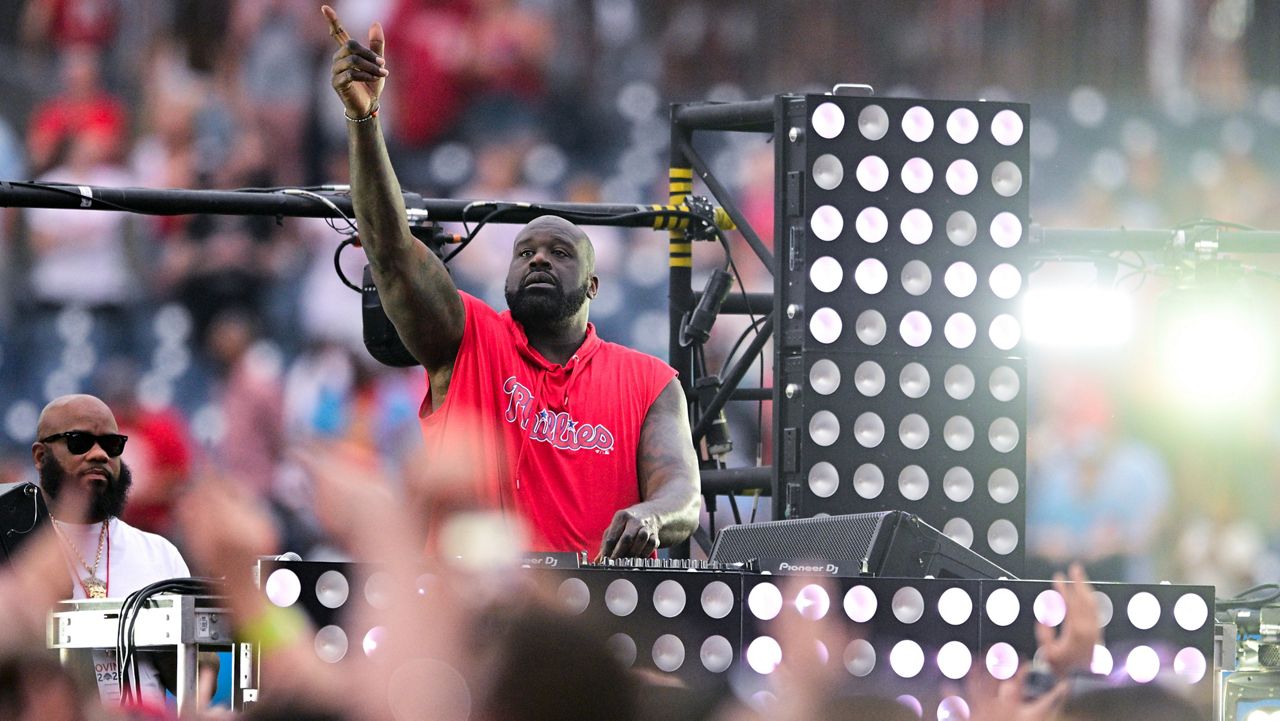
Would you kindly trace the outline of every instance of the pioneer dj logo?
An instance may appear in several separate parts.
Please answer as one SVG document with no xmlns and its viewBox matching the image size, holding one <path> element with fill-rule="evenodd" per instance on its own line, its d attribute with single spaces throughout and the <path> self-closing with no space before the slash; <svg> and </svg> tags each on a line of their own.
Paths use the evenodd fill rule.
<svg viewBox="0 0 1280 721">
<path fill-rule="evenodd" d="M 549 444 L 558 449 L 572 451 L 593 450 L 599 453 L 608 454 L 614 446 L 614 436 L 603 424 L 590 424 L 573 420 L 567 412 L 554 412 L 544 409 L 533 413 L 532 409 L 535 399 L 532 392 L 512 376 L 504 382 L 503 390 L 509 397 L 509 403 L 505 413 L 505 420 L 510 423 L 518 423 L 522 429 L 528 429 L 531 414 L 536 419 L 529 433 L 530 439 Z"/>
</svg>

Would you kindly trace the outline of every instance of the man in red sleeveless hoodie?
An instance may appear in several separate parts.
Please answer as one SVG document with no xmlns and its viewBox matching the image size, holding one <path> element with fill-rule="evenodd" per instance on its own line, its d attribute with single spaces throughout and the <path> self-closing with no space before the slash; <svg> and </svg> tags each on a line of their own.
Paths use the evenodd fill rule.
<svg viewBox="0 0 1280 721">
<path fill-rule="evenodd" d="M 441 261 L 410 234 L 399 183 L 392 169 L 376 113 L 387 72 L 382 56 L 385 40 L 380 23 L 370 28 L 367 47 L 349 38 L 332 9 L 323 9 L 340 48 L 334 58 L 332 82 L 348 117 L 352 196 L 362 238 L 385 309 L 406 346 L 425 368 L 430 386 L 420 414 L 428 453 L 437 455 L 462 447 L 478 448 L 479 493 L 484 501 L 524 520 L 532 534 L 530 551 L 583 551 L 607 557 L 637 557 L 684 540 L 697 526 L 699 479 L 684 394 L 672 368 L 654 357 L 599 339 L 588 319 L 589 303 L 598 291 L 593 246 L 583 230 L 563 219 L 545 215 L 529 223 L 516 237 L 506 282 L 507 312 L 500 313 L 457 289 Z"/>
</svg>

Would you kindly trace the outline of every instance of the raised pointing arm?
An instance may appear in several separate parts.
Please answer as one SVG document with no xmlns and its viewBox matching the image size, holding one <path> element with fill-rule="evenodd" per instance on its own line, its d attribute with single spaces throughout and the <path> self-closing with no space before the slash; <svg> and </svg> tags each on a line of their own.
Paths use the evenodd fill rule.
<svg viewBox="0 0 1280 721">
<path fill-rule="evenodd" d="M 385 38 L 381 24 L 376 23 L 370 28 L 367 47 L 350 38 L 332 8 L 326 5 L 321 9 L 330 25 L 330 33 L 341 46 L 334 56 L 332 68 L 332 86 L 343 103 L 348 120 L 352 197 L 363 247 L 369 259 L 384 307 L 406 347 L 430 374 L 434 400 L 441 402 L 462 336 L 465 316 L 460 296 L 442 262 L 410 233 L 400 186 L 389 159 L 384 138 L 375 111 L 388 74 L 383 57 Z"/>
</svg>

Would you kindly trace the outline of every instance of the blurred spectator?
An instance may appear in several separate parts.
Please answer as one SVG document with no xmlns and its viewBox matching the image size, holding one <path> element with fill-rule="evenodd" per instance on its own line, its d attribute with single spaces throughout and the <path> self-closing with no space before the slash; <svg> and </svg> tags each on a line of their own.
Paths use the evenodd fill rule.
<svg viewBox="0 0 1280 721">
<path fill-rule="evenodd" d="M 105 90 L 102 80 L 100 53 L 89 47 L 82 45 L 66 48 L 59 57 L 61 92 L 44 102 L 33 111 L 28 123 L 27 146 L 33 173 L 42 174 L 59 163 L 69 148 L 72 154 L 80 138 L 91 135 L 96 136 L 98 146 L 95 162 L 112 163 L 120 162 L 126 142 L 129 122 L 126 110 L 119 100 Z"/>
<path fill-rule="evenodd" d="M 258 321 L 243 311 L 226 311 L 213 318 L 207 340 L 208 351 L 220 370 L 221 390 L 217 397 L 222 410 L 224 431 L 215 451 L 218 467 L 226 476 L 261 500 L 272 498 L 277 467 L 284 457 L 283 399 L 280 384 L 282 369 L 278 352 L 263 339 Z"/>
<path fill-rule="evenodd" d="M 1170 479 L 1164 461 L 1152 447 L 1122 434 L 1112 403 L 1097 380 L 1074 376 L 1063 369 L 1053 377 L 1042 399 L 1041 420 L 1030 432 L 1027 480 L 1027 577 L 1045 578 L 1074 559 L 1081 559 L 1093 579 L 1111 581 L 1152 581 L 1155 572 L 1149 561 L 1170 504 Z"/>
<path fill-rule="evenodd" d="M 130 438 L 122 458 L 133 470 L 133 479 L 128 504 L 121 518 L 139 529 L 172 538 L 178 536 L 172 517 L 175 502 L 189 481 L 192 464 L 193 443 L 185 422 L 175 409 L 169 407 L 149 408 L 140 403 L 137 394 L 138 374 L 132 362 L 123 358 L 106 362 L 97 378 L 100 396 L 113 410 L 121 432 Z"/>
<path fill-rule="evenodd" d="M 75 45 L 82 45 L 101 53 L 108 50 L 119 29 L 123 7 L 121 0 L 28 0 L 23 17 L 22 34 L 25 44 L 32 49 L 49 48 L 63 50 Z"/>
</svg>

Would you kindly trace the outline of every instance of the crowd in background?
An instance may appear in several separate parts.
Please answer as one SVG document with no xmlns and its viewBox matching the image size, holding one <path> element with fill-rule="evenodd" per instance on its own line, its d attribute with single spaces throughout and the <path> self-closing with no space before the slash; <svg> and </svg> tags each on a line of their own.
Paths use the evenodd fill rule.
<svg viewBox="0 0 1280 721">
<path fill-rule="evenodd" d="M 403 186 L 428 197 L 657 203 L 662 198 L 670 102 L 759 98 L 778 92 L 826 91 L 836 81 L 870 82 L 883 95 L 1028 101 L 1032 108 L 1032 216 L 1045 227 L 1168 227 L 1203 216 L 1266 229 L 1280 227 L 1280 7 L 1229 0 L 1132 3 L 1080 2 L 639 2 L 632 0 L 338 0 L 334 4 L 351 29 L 384 22 L 390 78 L 381 116 Z M 317 558 L 332 546 L 312 510 L 307 475 L 287 452 L 310 441 L 346 441 L 370 449 L 384 471 L 396 471 L 415 448 L 422 373 L 377 365 L 362 348 L 359 299 L 334 272 L 333 253 L 343 235 L 319 220 L 4 209 L 0 228 L 0 481 L 27 479 L 35 415 L 48 398 L 79 390 L 101 393 L 119 417 L 136 479 L 128 521 L 181 539 L 171 509 L 196 469 L 210 463 L 271 507 L 285 547 Z M 328 86 L 331 39 L 312 0 L 29 0 L 0 6 L 0 58 L 11 71 L 0 78 L 0 178 L 159 188 L 264 188 L 342 183 L 346 177 L 345 122 Z M 1059 352 L 1031 358 L 1028 549 L 1051 564 L 1082 557 L 1099 578 L 1217 583 L 1229 590 L 1274 577 L 1279 549 L 1274 442 L 1280 423 L 1276 399 L 1211 428 L 1171 420 L 1142 376 L 1149 355 L 1133 346 L 1090 354 Z M 603 337 L 666 356 L 666 237 L 652 231 L 592 228 L 603 286 L 591 314 Z M 772 146 L 761 136 L 705 140 L 707 154 L 763 237 L 772 236 Z M 501 307 L 497 284 L 514 228 L 495 224 L 452 264 L 459 286 Z M 755 464 L 760 440 L 754 410 L 734 416 L 738 464 Z M 771 281 L 743 244 L 734 246 L 750 290 L 770 290 Z M 357 249 L 340 258 L 346 277 L 358 282 L 363 261 Z M 1139 293 L 1148 306 L 1159 302 L 1159 279 Z M 718 328 L 718 343 L 737 334 Z"/>
</svg>

